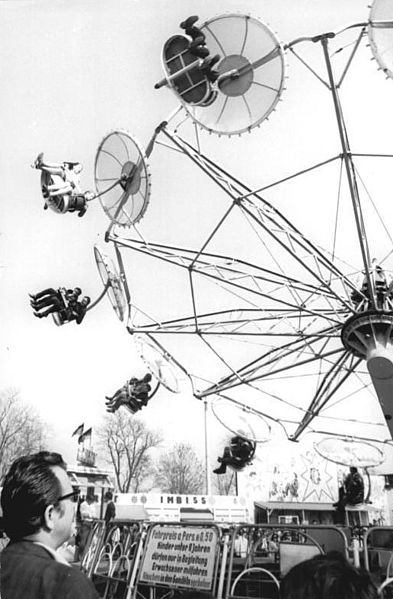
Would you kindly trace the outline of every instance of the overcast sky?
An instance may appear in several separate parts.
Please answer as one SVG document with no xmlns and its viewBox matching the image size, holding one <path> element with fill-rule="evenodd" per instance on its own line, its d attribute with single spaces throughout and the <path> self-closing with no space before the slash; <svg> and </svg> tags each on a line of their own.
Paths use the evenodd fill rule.
<svg viewBox="0 0 393 599">
<path fill-rule="evenodd" d="M 218 0 L 213 4 L 207 0 L 192 2 L 188 0 L 83 0 L 11 1 L 0 1 L 0 34 L 2 93 L 0 97 L 1 255 L 1 313 L 0 387 L 17 387 L 24 401 L 34 406 L 51 428 L 53 448 L 61 450 L 69 461 L 74 460 L 76 447 L 69 437 L 78 424 L 96 427 L 105 412 L 104 395 L 112 393 L 134 374 L 141 375 L 146 371 L 134 349 L 133 341 L 105 298 L 80 325 L 55 326 L 51 318 L 35 319 L 27 295 L 48 287 L 77 286 L 94 299 L 102 289 L 92 249 L 97 242 L 108 255 L 114 257 L 113 247 L 103 241 L 109 222 L 98 201 L 92 203 L 82 220 L 74 214 L 59 215 L 43 209 L 38 172 L 29 167 L 41 150 L 50 161 L 73 160 L 83 162 L 82 188 L 94 190 L 94 158 L 101 139 L 112 130 L 125 129 L 134 135 L 144 149 L 157 125 L 175 109 L 179 101 L 169 89 L 154 90 L 154 84 L 162 78 L 161 52 L 164 42 L 177 31 L 181 20 L 196 13 L 202 21 L 224 13 L 248 13 L 269 25 L 283 43 L 368 20 L 369 8 L 358 0 L 237 0 Z M 286 87 L 274 114 L 256 130 L 235 139 L 199 133 L 203 151 L 254 189 L 341 153 L 329 92 L 293 55 L 287 57 Z M 159 145 L 149 159 L 152 188 L 150 203 L 138 230 L 145 239 L 190 247 L 199 233 L 212 231 L 225 207 L 215 187 L 183 157 Z M 352 151 L 391 153 L 393 81 L 385 79 L 364 40 L 343 88 L 342 96 Z M 333 231 L 326 213 L 336 205 L 338 175 L 328 168 L 299 183 L 294 181 L 267 197 L 320 244 L 332 244 Z M 127 250 L 125 259 L 128 281 L 137 305 L 159 319 L 189 315 L 188 281 Z M 142 414 L 150 425 L 162 428 L 167 441 L 190 441 L 200 448 L 203 444 L 203 404 L 192 397 L 190 384 L 184 377 L 179 395 L 161 389 Z M 361 164 L 365 184 L 387 226 L 392 215 L 391 177 L 384 161 Z M 220 377 L 209 354 L 193 353 L 194 340 L 167 340 L 170 350 L 212 381 Z M 340 257 L 361 274 L 362 267 L 350 210 L 344 208 L 340 216 L 341 236 Z M 251 243 L 241 222 L 233 221 L 217 243 L 227 255 L 246 256 Z M 380 259 L 392 245 L 371 208 L 368 225 L 375 257 Z M 360 400 L 365 419 L 373 417 L 379 405 L 370 390 L 362 391 Z M 318 69 L 323 68 L 319 46 L 308 43 L 304 54 Z M 186 138 L 195 141 L 192 123 L 187 122 L 180 129 Z M 204 298 L 203 307 L 215 305 L 214 290 Z M 301 394 L 306 381 L 289 382 Z M 346 413 L 351 413 L 360 399 L 347 402 Z M 353 40 L 344 36 L 335 46 L 336 50 Z M 159 341 L 166 347 L 165 335 Z"/>
</svg>

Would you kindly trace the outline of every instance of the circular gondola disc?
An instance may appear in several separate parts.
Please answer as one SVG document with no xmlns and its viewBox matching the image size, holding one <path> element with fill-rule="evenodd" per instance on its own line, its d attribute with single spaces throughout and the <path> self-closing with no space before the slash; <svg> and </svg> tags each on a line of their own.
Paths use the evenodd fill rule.
<svg viewBox="0 0 393 599">
<path fill-rule="evenodd" d="M 382 70 L 388 77 L 393 78 L 393 3 L 389 0 L 375 0 L 372 4 L 369 17 L 368 34 L 371 49 L 374 57 Z"/>
<path fill-rule="evenodd" d="M 348 466 L 364 467 L 376 466 L 382 463 L 384 459 L 384 453 L 377 447 L 371 443 L 361 440 L 332 437 L 324 437 L 319 441 L 314 443 L 314 448 L 318 454 L 327 460 L 335 463 Z"/>
<path fill-rule="evenodd" d="M 213 414 L 225 428 L 234 434 L 255 442 L 265 442 L 269 440 L 271 435 L 271 427 L 263 416 L 255 410 L 249 407 L 230 399 L 217 396 L 213 400 L 211 405 Z"/>
<path fill-rule="evenodd" d="M 210 132 L 222 135 L 242 134 L 261 124 L 275 108 L 284 88 L 285 70 L 284 51 L 276 36 L 269 27 L 257 19 L 246 15 L 230 14 L 213 18 L 200 27 L 206 38 L 206 46 L 210 52 L 210 56 L 220 54 L 220 60 L 215 67 L 220 76 L 212 87 L 217 93 L 214 100 L 204 105 L 193 105 L 184 103 L 184 107 L 194 121 L 202 127 Z"/>
<path fill-rule="evenodd" d="M 96 244 L 94 247 L 94 253 L 97 266 L 103 285 L 108 286 L 107 291 L 107 295 L 119 320 L 123 321 L 125 312 L 126 303 L 120 277 L 111 259 L 101 252 L 101 251 Z"/>
<path fill-rule="evenodd" d="M 150 175 L 148 168 L 146 156 L 134 138 L 128 132 L 118 130 L 110 133 L 101 141 L 96 154 L 94 175 L 97 195 L 106 214 L 113 224 L 123 226 L 130 226 L 136 223 L 143 217 L 148 205 L 150 194 Z"/>
<path fill-rule="evenodd" d="M 150 372 L 165 388 L 174 393 L 180 392 L 180 385 L 177 371 L 177 367 L 172 357 L 151 339 L 137 334 L 134 338 L 138 353 Z"/>
</svg>

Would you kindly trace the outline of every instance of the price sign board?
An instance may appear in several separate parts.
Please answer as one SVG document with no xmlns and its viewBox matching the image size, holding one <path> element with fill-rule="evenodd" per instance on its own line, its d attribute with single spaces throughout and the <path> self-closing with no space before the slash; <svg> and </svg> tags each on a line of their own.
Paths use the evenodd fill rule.
<svg viewBox="0 0 393 599">
<path fill-rule="evenodd" d="M 171 587 L 184 587 L 190 589 L 208 591 L 212 589 L 219 536 L 217 527 L 201 526 L 192 526 L 157 524 L 150 529 L 141 566 L 139 581 L 151 585 L 163 585 Z"/>
</svg>

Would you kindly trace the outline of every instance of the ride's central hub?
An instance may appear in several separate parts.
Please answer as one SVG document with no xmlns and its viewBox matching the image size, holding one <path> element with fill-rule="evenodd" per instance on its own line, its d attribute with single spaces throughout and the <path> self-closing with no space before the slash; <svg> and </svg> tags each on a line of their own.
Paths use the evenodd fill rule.
<svg viewBox="0 0 393 599">
<path fill-rule="evenodd" d="M 350 352 L 356 356 L 366 360 L 368 370 L 390 433 L 393 439 L 393 312 L 366 311 L 351 317 L 343 326 L 341 336 L 344 347 Z"/>
<path fill-rule="evenodd" d="M 371 311 L 367 311 L 353 316 L 344 324 L 341 333 L 342 343 L 347 350 L 356 356 L 367 360 L 367 361 L 378 355 L 383 356 L 393 361 L 393 312 Z"/>
</svg>

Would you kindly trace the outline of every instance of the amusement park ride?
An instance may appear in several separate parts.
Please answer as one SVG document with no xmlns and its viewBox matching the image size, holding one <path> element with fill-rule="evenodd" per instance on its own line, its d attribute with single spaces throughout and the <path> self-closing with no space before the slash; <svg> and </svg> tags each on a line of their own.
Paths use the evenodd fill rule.
<svg viewBox="0 0 393 599">
<path fill-rule="evenodd" d="M 82 217 L 90 203 L 98 198 L 109 221 L 104 240 L 114 248 L 117 265 L 96 246 L 93 250 L 104 291 L 85 308 L 88 312 L 106 295 L 135 342 L 137 350 L 153 377 L 173 394 L 180 391 L 180 377 L 188 377 L 194 397 L 209 402 L 216 418 L 234 435 L 253 444 L 268 441 L 274 431 L 280 428 L 290 440 L 297 441 L 305 433 L 318 433 L 317 452 L 338 463 L 373 467 L 383 462 L 385 448 L 393 443 L 393 281 L 388 271 L 393 252 L 393 241 L 387 254 L 375 254 L 367 230 L 364 209 L 365 198 L 355 159 L 382 156 L 374 153 L 352 154 L 340 94 L 362 43 L 366 40 L 379 67 L 388 78 L 393 78 L 393 6 L 383 0 L 374 0 L 367 22 L 352 24 L 338 31 L 299 38 L 283 45 L 267 25 L 250 15 L 226 14 L 197 25 L 197 17 L 190 17 L 180 25 L 182 31 L 166 41 L 163 50 L 164 79 L 155 88 L 169 87 L 181 104 L 171 116 L 157 126 L 145 152 L 130 134 L 120 129 L 106 135 L 97 149 L 94 171 L 96 192 L 83 192 L 79 179 L 81 167 L 77 162 L 46 163 L 41 154 L 33 166 L 41 171 L 41 185 L 45 206 L 60 214 L 77 211 Z M 198 129 L 226 138 L 251 132 L 265 121 L 276 108 L 284 90 L 287 55 L 301 62 L 330 95 L 340 146 L 336 156 L 254 190 L 201 151 Z M 183 155 L 212 182 L 228 201 L 218 222 L 212 224 L 210 233 L 201 245 L 193 249 L 146 240 L 137 227 L 144 216 L 147 220 L 150 195 L 150 175 L 147 159 L 158 144 Z M 338 257 L 334 246 L 324 250 L 316 236 L 307 235 L 262 194 L 333 162 L 337 165 L 347 180 L 352 218 L 357 234 L 357 264 L 351 266 L 344 256 Z M 134 303 L 121 252 L 126 249 L 153 262 L 169 264 L 185 274 L 189 284 L 190 312 L 163 320 L 153 318 Z M 365 374 L 366 365 L 386 422 L 368 423 L 367 432 L 348 437 L 345 430 L 327 430 L 323 426 L 326 409 L 334 404 L 338 393 L 348 389 L 348 397 Z M 219 252 L 217 239 L 230 220 L 244 221 L 260 246 L 252 261 Z M 220 365 L 221 376 L 214 378 L 203 375 L 203 361 L 188 363 L 187 358 L 168 351 L 164 341 L 174 335 L 198 338 L 199 348 Z M 338 73 L 332 59 L 331 45 L 343 34 L 353 36 L 344 66 Z M 302 377 L 309 397 L 294 398 L 296 393 L 279 393 L 277 382 L 296 373 Z M 319 73 L 299 53 L 298 48 L 308 44 L 319 48 L 326 71 Z M 111 412 L 134 396 L 129 382 L 107 402 Z M 58 290 L 64 306 L 53 315 L 58 326 L 71 320 L 66 290 Z M 182 123 L 191 121 L 195 126 L 195 142 L 179 135 Z M 210 284 L 220 299 L 209 304 L 201 299 Z M 254 353 L 231 351 L 231 344 L 240 341 Z M 148 401 L 145 395 L 142 403 L 130 408 L 133 413 Z"/>
</svg>

